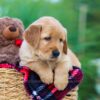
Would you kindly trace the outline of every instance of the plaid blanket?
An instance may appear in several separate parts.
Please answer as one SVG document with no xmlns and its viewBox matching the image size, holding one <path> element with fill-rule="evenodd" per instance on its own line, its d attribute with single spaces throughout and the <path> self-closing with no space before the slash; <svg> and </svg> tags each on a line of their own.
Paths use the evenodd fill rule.
<svg viewBox="0 0 100 100">
<path fill-rule="evenodd" d="M 0 68 L 13 68 L 17 70 L 19 72 L 23 74 L 24 74 L 23 82 L 25 86 L 26 90 L 32 98 L 32 100 L 60 100 L 72 89 L 78 85 L 81 81 L 83 77 L 83 75 L 81 69 L 77 68 L 79 67 L 73 66 L 73 71 L 72 69 L 69 73 L 69 82 L 67 86 L 63 91 L 59 91 L 54 85 L 54 84 L 47 85 L 41 82 L 41 81 L 38 75 L 27 67 L 25 66 L 19 66 L 21 67 L 14 66 L 10 64 L 0 64 Z"/>
</svg>

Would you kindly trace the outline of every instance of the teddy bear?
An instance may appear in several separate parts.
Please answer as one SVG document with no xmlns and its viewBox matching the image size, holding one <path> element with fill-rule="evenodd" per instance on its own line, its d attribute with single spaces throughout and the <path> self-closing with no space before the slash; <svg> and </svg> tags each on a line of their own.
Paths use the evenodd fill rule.
<svg viewBox="0 0 100 100">
<path fill-rule="evenodd" d="M 19 47 L 22 41 L 22 34 L 24 30 L 24 27 L 22 22 L 20 22 L 22 21 L 16 18 L 4 17 L 2 18 L 0 18 L 0 63 L 7 63 L 15 65 L 19 63 L 20 59 L 19 58 L 19 53 L 18 55 L 19 51 Z"/>
<path fill-rule="evenodd" d="M 27 93 L 26 92 L 23 82 L 23 74 L 18 72 L 14 67 L 15 67 L 19 68 L 18 67 L 20 61 L 19 54 L 19 49 L 22 42 L 22 35 L 24 31 L 24 26 L 21 20 L 16 18 L 6 17 L 2 17 L 4 18 L 0 18 L 0 91 L 3 91 L 1 92 L 0 93 L 0 100 L 2 99 L 3 100 L 29 100 L 29 97 Z"/>
</svg>

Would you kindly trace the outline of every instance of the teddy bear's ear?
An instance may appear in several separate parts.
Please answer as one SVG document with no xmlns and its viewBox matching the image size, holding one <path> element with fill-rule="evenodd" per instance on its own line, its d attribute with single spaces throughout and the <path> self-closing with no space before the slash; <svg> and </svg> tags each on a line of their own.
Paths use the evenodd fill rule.
<svg viewBox="0 0 100 100">
<path fill-rule="evenodd" d="M 22 21 L 23 20 L 21 20 L 17 18 L 13 18 L 13 19 L 15 26 L 17 26 L 19 30 L 19 38 L 22 39 L 22 35 L 24 31 L 24 25 Z"/>
<path fill-rule="evenodd" d="M 24 37 L 27 42 L 34 48 L 37 48 L 39 43 L 42 29 L 42 26 L 40 25 L 31 25 L 25 30 L 24 35 Z"/>
</svg>

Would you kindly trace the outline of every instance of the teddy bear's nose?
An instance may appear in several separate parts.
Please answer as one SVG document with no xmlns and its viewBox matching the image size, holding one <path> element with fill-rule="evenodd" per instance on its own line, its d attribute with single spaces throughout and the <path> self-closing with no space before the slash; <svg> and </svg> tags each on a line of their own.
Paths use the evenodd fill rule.
<svg viewBox="0 0 100 100">
<path fill-rule="evenodd" d="M 9 30 L 12 32 L 15 32 L 17 30 L 16 27 L 12 26 L 10 28 L 9 26 Z"/>
</svg>

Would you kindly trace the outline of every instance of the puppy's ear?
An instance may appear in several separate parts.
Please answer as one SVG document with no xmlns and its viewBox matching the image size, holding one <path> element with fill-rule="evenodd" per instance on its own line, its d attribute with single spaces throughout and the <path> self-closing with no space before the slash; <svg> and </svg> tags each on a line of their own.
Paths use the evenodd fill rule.
<svg viewBox="0 0 100 100">
<path fill-rule="evenodd" d="M 64 54 L 67 54 L 67 43 L 65 39 L 63 49 Z"/>
<path fill-rule="evenodd" d="M 41 34 L 42 28 L 42 26 L 40 25 L 30 25 L 26 30 L 24 34 L 24 37 L 27 42 L 34 48 L 37 48 L 39 44 Z"/>
<path fill-rule="evenodd" d="M 64 41 L 63 51 L 66 55 L 67 53 L 67 40 Z M 65 38 L 66 36 L 67 38 L 67 29 L 65 27 L 64 30 L 66 34 Z"/>
</svg>

